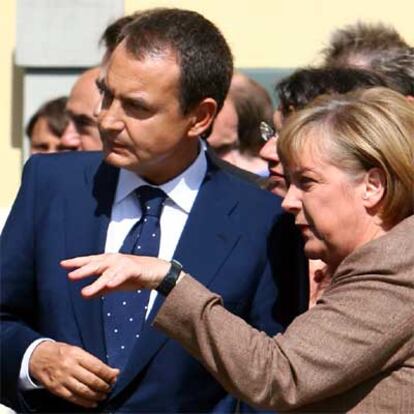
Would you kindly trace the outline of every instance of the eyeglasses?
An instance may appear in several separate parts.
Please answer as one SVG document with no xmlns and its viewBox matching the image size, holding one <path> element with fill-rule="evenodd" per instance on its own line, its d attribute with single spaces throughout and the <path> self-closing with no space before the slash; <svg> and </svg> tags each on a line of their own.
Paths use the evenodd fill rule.
<svg viewBox="0 0 414 414">
<path fill-rule="evenodd" d="M 276 136 L 277 136 L 277 132 L 266 122 L 265 121 L 261 121 L 260 124 L 260 134 L 262 139 L 266 142 L 270 140 L 272 138 Z"/>
</svg>

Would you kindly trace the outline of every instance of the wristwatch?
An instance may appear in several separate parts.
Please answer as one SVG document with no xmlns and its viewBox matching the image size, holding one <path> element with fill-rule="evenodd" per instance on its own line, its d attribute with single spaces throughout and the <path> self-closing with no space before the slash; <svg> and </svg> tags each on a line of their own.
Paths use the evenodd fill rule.
<svg viewBox="0 0 414 414">
<path fill-rule="evenodd" d="M 175 286 L 178 278 L 183 268 L 183 267 L 178 261 L 173 259 L 170 263 L 171 263 L 171 266 L 165 277 L 163 279 L 159 285 L 156 289 L 156 290 L 164 296 L 167 296 Z"/>
</svg>

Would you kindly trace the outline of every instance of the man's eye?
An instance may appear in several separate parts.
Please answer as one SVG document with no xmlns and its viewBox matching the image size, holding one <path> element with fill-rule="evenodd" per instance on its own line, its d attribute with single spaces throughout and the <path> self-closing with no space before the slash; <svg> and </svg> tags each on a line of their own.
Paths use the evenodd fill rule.
<svg viewBox="0 0 414 414">
<path fill-rule="evenodd" d="M 97 88 L 100 94 L 103 95 L 105 91 L 105 87 L 104 83 L 102 79 L 97 79 L 95 82 Z"/>
<path fill-rule="evenodd" d="M 142 106 L 142 103 L 131 100 L 128 100 L 124 102 L 124 104 L 125 108 L 136 111 L 141 111 L 143 112 L 147 110 L 143 104 Z"/>
<path fill-rule="evenodd" d="M 145 119 L 151 116 L 152 115 L 152 111 L 143 103 L 138 101 L 130 100 L 125 100 L 122 104 L 126 114 L 132 116 L 136 118 Z"/>
<path fill-rule="evenodd" d="M 102 98 L 101 105 L 102 109 L 106 109 L 110 107 L 111 104 L 113 99 L 113 95 L 108 92 L 110 91 L 103 90 L 102 93 Z"/>
</svg>

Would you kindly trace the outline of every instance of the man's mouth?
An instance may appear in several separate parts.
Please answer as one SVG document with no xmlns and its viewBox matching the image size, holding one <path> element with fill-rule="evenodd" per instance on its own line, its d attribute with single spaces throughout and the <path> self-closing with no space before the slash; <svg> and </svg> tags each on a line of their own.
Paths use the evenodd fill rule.
<svg viewBox="0 0 414 414">
<path fill-rule="evenodd" d="M 269 176 L 272 177 L 276 177 L 280 178 L 285 179 L 285 176 L 283 174 L 273 171 L 269 170 L 269 174 L 270 172 Z"/>
</svg>

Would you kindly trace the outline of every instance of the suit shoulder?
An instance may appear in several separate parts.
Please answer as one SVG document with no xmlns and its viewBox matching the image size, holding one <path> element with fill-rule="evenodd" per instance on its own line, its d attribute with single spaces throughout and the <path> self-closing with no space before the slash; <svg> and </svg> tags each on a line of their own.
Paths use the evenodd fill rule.
<svg viewBox="0 0 414 414">
<path fill-rule="evenodd" d="M 40 169 L 51 168 L 59 170 L 83 168 L 86 166 L 99 165 L 103 160 L 103 152 L 72 151 L 74 152 L 64 152 L 49 154 L 36 154 L 31 156 L 26 163 L 26 165 L 34 165 Z"/>
<path fill-rule="evenodd" d="M 23 180 L 27 180 L 36 182 L 43 188 L 50 188 L 70 186 L 78 181 L 80 177 L 93 176 L 103 162 L 103 156 L 101 152 L 63 152 L 65 153 L 45 154 L 38 154 L 31 156 L 25 165 L 23 173 Z"/>
</svg>

